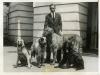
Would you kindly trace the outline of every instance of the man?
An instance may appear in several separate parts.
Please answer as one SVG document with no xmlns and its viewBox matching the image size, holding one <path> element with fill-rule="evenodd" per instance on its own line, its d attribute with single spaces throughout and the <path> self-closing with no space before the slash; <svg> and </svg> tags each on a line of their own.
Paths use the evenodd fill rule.
<svg viewBox="0 0 100 75">
<path fill-rule="evenodd" d="M 53 29 L 55 31 L 53 32 L 59 35 L 61 35 L 62 27 L 62 23 L 60 14 L 56 13 L 55 10 L 55 6 L 56 5 L 52 4 L 48 7 L 50 7 L 50 11 L 52 11 L 50 13 L 46 15 L 45 20 L 44 29 L 45 31 L 46 27 L 49 27 Z M 52 43 L 51 39 L 52 41 L 52 36 L 49 34 L 50 35 L 46 36 L 47 40 L 47 51 L 46 49 L 47 54 L 46 58 L 46 62 L 50 62 L 51 53 L 50 49 L 52 48 L 50 47 Z M 60 58 L 57 60 L 60 60 L 61 56 L 60 55 L 61 52 L 58 52 L 58 56 L 56 57 Z"/>
</svg>

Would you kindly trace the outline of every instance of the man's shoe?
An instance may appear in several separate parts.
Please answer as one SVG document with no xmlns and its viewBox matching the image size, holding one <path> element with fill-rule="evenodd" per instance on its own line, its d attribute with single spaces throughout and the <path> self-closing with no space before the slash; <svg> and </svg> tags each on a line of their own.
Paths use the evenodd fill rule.
<svg viewBox="0 0 100 75">
<path fill-rule="evenodd" d="M 46 58 L 45 63 L 50 63 L 50 60 L 47 60 Z"/>
</svg>

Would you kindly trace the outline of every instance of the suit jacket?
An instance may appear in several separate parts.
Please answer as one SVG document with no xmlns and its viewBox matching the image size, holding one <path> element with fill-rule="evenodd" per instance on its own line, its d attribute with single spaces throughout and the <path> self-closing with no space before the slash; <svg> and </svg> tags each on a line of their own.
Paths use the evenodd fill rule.
<svg viewBox="0 0 100 75">
<path fill-rule="evenodd" d="M 59 34 L 60 30 L 62 31 L 62 24 L 61 15 L 57 13 L 55 13 L 55 19 L 53 21 L 52 15 L 49 13 L 50 14 L 46 15 L 45 19 L 44 30 L 47 26 L 53 28 L 54 32 L 58 34 Z"/>
</svg>

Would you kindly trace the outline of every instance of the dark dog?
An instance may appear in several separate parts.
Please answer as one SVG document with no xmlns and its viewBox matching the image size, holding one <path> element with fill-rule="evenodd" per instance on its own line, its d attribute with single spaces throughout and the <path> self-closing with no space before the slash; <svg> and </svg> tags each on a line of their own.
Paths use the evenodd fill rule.
<svg viewBox="0 0 100 75">
<path fill-rule="evenodd" d="M 71 59 L 70 63 L 74 65 L 73 66 L 77 69 L 76 70 L 84 69 L 84 63 L 81 53 L 80 55 L 81 42 L 80 37 L 78 36 L 73 36 L 73 38 L 72 36 L 70 40 L 69 38 L 70 42 L 69 45 L 70 43 L 69 51 Z"/>
<path fill-rule="evenodd" d="M 42 37 L 38 39 L 32 44 L 31 48 L 32 52 L 32 56 L 36 57 L 35 56 L 36 54 L 37 63 L 39 68 L 41 68 L 42 65 L 43 67 L 44 60 L 44 56 L 46 48 L 46 38 L 44 37 Z"/>
<path fill-rule="evenodd" d="M 29 69 L 31 66 L 31 61 L 30 63 L 31 58 L 31 54 L 30 53 L 25 47 L 25 45 L 23 39 L 19 38 L 18 40 L 17 38 L 17 51 L 18 57 L 17 55 L 17 60 L 15 68 L 19 67 L 18 66 L 18 62 L 20 61 L 22 66 L 24 66 L 28 65 Z"/>
<path fill-rule="evenodd" d="M 74 37 L 71 37 L 69 40 L 64 43 L 63 48 L 63 53 L 64 51 L 63 56 L 63 58 L 61 62 L 59 63 L 59 67 L 62 67 L 65 63 L 67 68 L 69 68 L 72 64 L 75 69 L 76 67 L 76 70 L 84 69 L 84 62 L 82 57 L 78 50 L 74 50 L 76 49 L 80 49 L 79 48 L 79 46 L 76 46 L 77 41 L 76 40 Z M 78 47 L 78 48 L 77 48 L 77 47 Z"/>
</svg>

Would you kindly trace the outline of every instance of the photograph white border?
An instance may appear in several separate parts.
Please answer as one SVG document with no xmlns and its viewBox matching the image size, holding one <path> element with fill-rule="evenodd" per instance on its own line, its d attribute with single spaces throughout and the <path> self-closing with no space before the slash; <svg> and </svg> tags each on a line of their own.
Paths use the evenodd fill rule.
<svg viewBox="0 0 100 75">
<path fill-rule="evenodd" d="M 4 72 L 3 67 L 3 2 L 98 2 L 99 4 L 98 5 L 100 6 L 100 4 L 99 0 L 4 0 L 0 1 L 0 33 L 1 31 L 0 36 L 0 75 L 19 75 L 17 74 L 23 75 L 21 74 L 28 75 L 56 75 L 54 74 L 59 75 L 99 75 L 100 73 L 100 64 L 98 65 L 99 67 L 99 71 L 97 72 Z M 100 63 L 100 54 L 99 57 L 99 62 L 97 63 Z M 98 12 L 100 12 L 100 7 L 99 7 L 98 11 L 99 10 Z M 100 50 L 99 52 L 98 55 L 100 52 Z M 99 17 L 100 18 L 100 14 Z M 99 20 L 100 23 L 100 19 Z M 100 30 L 99 31 L 100 33 Z M 99 46 L 100 48 L 100 45 Z"/>
</svg>

